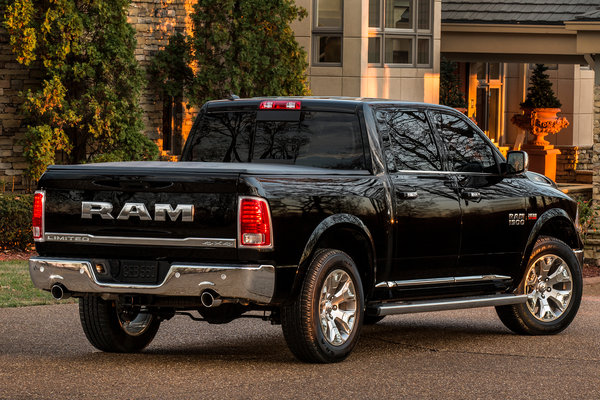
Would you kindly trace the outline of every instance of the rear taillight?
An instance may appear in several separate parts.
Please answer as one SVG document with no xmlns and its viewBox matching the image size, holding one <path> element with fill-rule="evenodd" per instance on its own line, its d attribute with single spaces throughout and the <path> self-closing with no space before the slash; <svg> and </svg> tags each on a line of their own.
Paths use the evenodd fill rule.
<svg viewBox="0 0 600 400">
<path fill-rule="evenodd" d="M 286 100 L 282 101 L 278 100 L 267 100 L 260 103 L 259 109 L 264 110 L 301 110 L 301 101 L 292 101 Z"/>
<path fill-rule="evenodd" d="M 270 213 L 268 204 L 265 199 L 250 197 L 242 197 L 239 201 L 239 241 L 240 247 L 272 247 L 272 231 Z"/>
<path fill-rule="evenodd" d="M 33 211 L 32 224 L 32 228 L 33 236 L 34 240 L 38 240 L 43 239 L 44 233 L 44 217 L 45 195 L 45 191 L 36 191 L 34 197 Z"/>
</svg>

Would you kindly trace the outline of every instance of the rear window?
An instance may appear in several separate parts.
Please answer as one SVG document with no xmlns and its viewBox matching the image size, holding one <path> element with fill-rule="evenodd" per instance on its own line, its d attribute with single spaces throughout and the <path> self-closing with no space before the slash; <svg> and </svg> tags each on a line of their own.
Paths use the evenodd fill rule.
<svg viewBox="0 0 600 400">
<path fill-rule="evenodd" d="M 246 162 L 288 164 L 333 169 L 365 169 L 365 159 L 359 121 L 356 114 L 333 112 L 306 111 L 291 113 L 274 111 L 267 114 L 263 113 L 257 119 L 257 112 L 228 112 L 204 114 L 190 133 L 190 142 L 183 158 L 186 161 L 224 162 Z M 278 115 L 286 117 L 281 121 L 275 120 Z M 273 117 L 265 118 L 265 114 Z"/>
</svg>

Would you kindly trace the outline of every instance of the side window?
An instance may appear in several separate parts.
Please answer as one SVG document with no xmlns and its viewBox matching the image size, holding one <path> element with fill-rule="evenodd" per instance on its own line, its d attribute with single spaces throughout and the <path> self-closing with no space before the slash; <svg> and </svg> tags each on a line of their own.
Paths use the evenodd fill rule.
<svg viewBox="0 0 600 400">
<path fill-rule="evenodd" d="M 395 166 L 397 170 L 422 170 L 435 171 L 443 169 L 438 150 L 435 144 L 425 113 L 414 111 L 384 108 L 375 110 L 375 114 L 378 130 L 383 139 L 385 156 L 388 166 Z"/>
<path fill-rule="evenodd" d="M 456 116 L 439 112 L 435 112 L 435 119 L 437 127 L 447 149 L 449 166 L 453 171 L 462 172 L 496 172 L 496 161 L 494 157 L 493 152 L 489 145 L 481 136 L 477 131 L 472 128 L 463 120 Z"/>
</svg>

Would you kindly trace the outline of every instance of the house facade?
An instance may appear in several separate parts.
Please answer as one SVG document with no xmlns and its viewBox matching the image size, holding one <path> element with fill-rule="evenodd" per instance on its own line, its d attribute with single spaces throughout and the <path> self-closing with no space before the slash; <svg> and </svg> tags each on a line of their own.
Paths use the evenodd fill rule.
<svg viewBox="0 0 600 400">
<path fill-rule="evenodd" d="M 600 0 L 574 0 L 549 2 L 542 0 L 529 0 L 525 2 L 510 0 L 497 1 L 483 0 L 476 1 L 444 0 L 442 15 L 442 34 L 441 57 L 458 62 L 463 91 L 467 99 L 468 115 L 474 118 L 478 124 L 501 148 L 508 149 L 518 148 L 527 138 L 522 136 L 522 131 L 510 122 L 512 116 L 521 113 L 519 105 L 525 98 L 529 79 L 534 63 L 543 63 L 550 67 L 548 74 L 553 84 L 553 89 L 562 104 L 561 116 L 566 117 L 570 125 L 555 135 L 545 138 L 560 151 L 557 162 L 557 181 L 591 183 L 594 158 L 594 96 L 595 78 L 593 54 L 599 50 L 597 12 Z"/>
<path fill-rule="evenodd" d="M 293 27 L 297 40 L 308 51 L 310 67 L 308 72 L 312 95 L 373 97 L 437 103 L 439 95 L 440 33 L 442 1 L 435 0 L 298 0 L 297 4 L 308 10 L 308 17 L 295 23 Z"/>
<path fill-rule="evenodd" d="M 558 180 L 578 180 L 577 169 L 587 180 L 598 161 L 598 107 L 598 64 L 600 51 L 599 0 L 562 0 L 548 7 L 546 0 L 529 0 L 525 3 L 515 0 L 492 1 L 485 0 L 295 0 L 308 11 L 307 17 L 292 26 L 298 41 L 308 53 L 308 81 L 313 95 L 387 98 L 401 100 L 437 103 L 439 98 L 440 61 L 442 57 L 459 63 L 459 74 L 468 105 L 467 113 L 504 150 L 518 147 L 519 130 L 510 123 L 511 116 L 519 112 L 519 103 L 524 99 L 531 64 L 548 63 L 555 91 L 563 104 L 563 114 L 571 123 L 566 130 L 549 138 L 561 151 Z M 23 174 L 26 168 L 21 141 L 25 128 L 18 109 L 22 101 L 19 92 L 38 85 L 40 74 L 16 63 L 12 57 L 5 32 L 0 31 L 0 190 L 23 189 L 29 185 Z M 135 56 L 145 69 L 156 53 L 166 46 L 171 35 L 178 31 L 190 34 L 193 0 L 133 0 L 129 10 L 129 22 L 136 28 L 138 46 Z M 158 143 L 166 158 L 179 154 L 196 111 L 163 98 L 156 88 L 150 85 L 143 91 L 142 102 L 146 135 Z"/>
</svg>

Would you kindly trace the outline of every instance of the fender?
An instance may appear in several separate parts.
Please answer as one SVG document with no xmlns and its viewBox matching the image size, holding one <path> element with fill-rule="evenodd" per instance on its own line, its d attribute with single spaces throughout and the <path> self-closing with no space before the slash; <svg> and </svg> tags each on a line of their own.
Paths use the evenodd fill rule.
<svg viewBox="0 0 600 400">
<path fill-rule="evenodd" d="M 516 277 L 519 282 L 522 277 L 534 245 L 544 225 L 553 219 L 557 218 L 566 219 L 571 224 L 573 224 L 571 217 L 567 214 L 565 210 L 557 208 L 552 208 L 543 213 L 536 222 L 529 235 L 522 258 L 521 265 L 521 276 Z M 576 241 L 581 245 L 579 237 Z"/>
<path fill-rule="evenodd" d="M 361 230 L 367 236 L 375 260 L 375 248 L 373 238 L 367 226 L 357 217 L 349 214 L 341 213 L 343 214 L 338 214 L 332 215 L 323 220 L 312 232 L 306 244 L 298 265 L 302 265 L 312 253 L 322 234 L 332 227 L 338 225 L 353 225 Z"/>
</svg>

